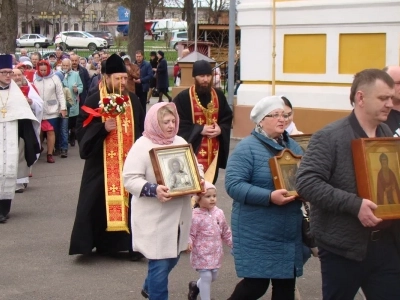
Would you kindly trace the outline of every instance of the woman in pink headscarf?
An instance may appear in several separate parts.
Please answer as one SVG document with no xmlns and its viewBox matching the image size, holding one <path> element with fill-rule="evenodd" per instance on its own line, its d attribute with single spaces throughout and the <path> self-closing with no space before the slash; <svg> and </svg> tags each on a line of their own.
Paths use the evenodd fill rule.
<svg viewBox="0 0 400 300">
<path fill-rule="evenodd" d="M 190 195 L 171 198 L 167 186 L 157 184 L 149 153 L 150 149 L 167 146 L 188 144 L 183 138 L 177 135 L 179 124 L 179 118 L 174 103 L 159 102 L 151 107 L 146 116 L 143 135 L 135 142 L 126 159 L 123 171 L 124 184 L 126 189 L 132 194 L 131 209 L 132 242 L 134 251 L 140 251 L 148 260 L 148 273 L 141 292 L 144 297 L 156 300 L 168 299 L 168 276 L 170 272 L 177 263 L 181 252 L 187 249 L 192 215 Z M 204 175 L 201 165 L 198 165 L 201 176 Z"/>
</svg>

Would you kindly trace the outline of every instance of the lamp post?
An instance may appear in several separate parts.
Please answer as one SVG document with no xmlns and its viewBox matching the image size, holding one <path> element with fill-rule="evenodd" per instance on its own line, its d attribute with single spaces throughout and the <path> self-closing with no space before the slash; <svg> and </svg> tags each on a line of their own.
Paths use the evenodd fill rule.
<svg viewBox="0 0 400 300">
<path fill-rule="evenodd" d="M 92 26 L 92 30 L 96 29 L 95 28 L 95 24 L 97 17 L 94 10 L 91 10 L 91 14 Z"/>
<path fill-rule="evenodd" d="M 39 19 L 43 21 L 42 24 L 44 24 L 44 35 L 47 36 L 47 24 L 46 24 L 48 16 L 46 11 L 41 11 L 39 17 Z M 39 33 L 41 33 L 40 31 Z"/>
</svg>

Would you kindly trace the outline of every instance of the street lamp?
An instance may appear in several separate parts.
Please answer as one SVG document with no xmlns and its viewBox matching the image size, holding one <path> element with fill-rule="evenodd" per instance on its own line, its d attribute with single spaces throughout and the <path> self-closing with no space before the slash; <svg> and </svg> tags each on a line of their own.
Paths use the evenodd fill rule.
<svg viewBox="0 0 400 300">
<path fill-rule="evenodd" d="M 41 11 L 39 17 L 40 20 L 43 20 L 42 24 L 44 24 L 44 35 L 47 36 L 47 24 L 46 24 L 48 16 L 46 11 Z"/>
</svg>

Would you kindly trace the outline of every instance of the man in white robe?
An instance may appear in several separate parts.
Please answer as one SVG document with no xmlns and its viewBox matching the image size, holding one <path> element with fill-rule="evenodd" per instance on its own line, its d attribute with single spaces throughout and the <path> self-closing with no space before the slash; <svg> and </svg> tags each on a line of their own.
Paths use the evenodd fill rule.
<svg viewBox="0 0 400 300">
<path fill-rule="evenodd" d="M 29 90 L 26 99 L 39 123 L 33 123 L 37 139 L 40 140 L 40 123 L 42 119 L 43 113 L 43 101 L 33 86 L 25 77 L 21 70 L 14 68 L 12 78 L 14 81 L 21 89 L 24 88 Z M 19 159 L 17 176 L 16 193 L 22 193 L 27 186 L 29 182 L 29 175 L 31 172 L 31 168 L 29 168 L 25 162 L 25 142 L 21 137 L 19 140 Z M 39 157 L 39 155 L 36 156 Z"/>
<path fill-rule="evenodd" d="M 0 55 L 0 151 L 0 223 L 6 223 L 11 206 L 11 202 L 14 197 L 17 176 L 19 149 L 18 145 L 19 137 L 25 140 L 25 158 L 27 166 L 31 166 L 37 159 L 37 155 L 40 151 L 39 141 L 36 136 L 33 124 L 39 124 L 30 107 L 24 95 L 18 86 L 11 78 L 13 72 L 12 65 L 12 56 L 8 54 Z"/>
</svg>

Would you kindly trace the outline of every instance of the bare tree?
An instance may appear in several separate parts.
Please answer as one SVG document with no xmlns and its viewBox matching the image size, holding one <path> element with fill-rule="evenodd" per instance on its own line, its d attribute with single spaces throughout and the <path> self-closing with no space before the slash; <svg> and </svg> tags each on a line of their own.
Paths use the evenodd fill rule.
<svg viewBox="0 0 400 300">
<path fill-rule="evenodd" d="M 145 13 L 148 2 L 148 0 L 125 0 L 123 3 L 129 7 L 130 11 L 130 15 L 128 37 L 128 54 L 133 58 L 136 50 L 144 50 L 144 31 Z"/>
<path fill-rule="evenodd" d="M 194 7 L 193 0 L 184 0 L 184 3 L 182 15 L 182 20 L 186 20 L 188 28 L 188 39 L 190 40 L 194 40 L 195 32 L 195 11 Z"/>
<path fill-rule="evenodd" d="M 17 37 L 18 33 L 18 5 L 15 5 L 15 0 L 2 0 L 1 3 L 0 14 L 1 12 L 0 21 L 0 28 L 2 28 L 0 35 L 0 53 L 15 53 L 15 41 Z"/>
<path fill-rule="evenodd" d="M 208 22 L 211 23 L 217 24 L 222 11 L 225 11 L 229 9 L 229 1 L 227 0 L 205 0 L 209 9 L 208 18 Z"/>
<path fill-rule="evenodd" d="M 148 9 L 150 14 L 150 18 L 153 19 L 155 18 L 155 12 L 158 7 L 162 4 L 162 0 L 148 0 Z"/>
</svg>

